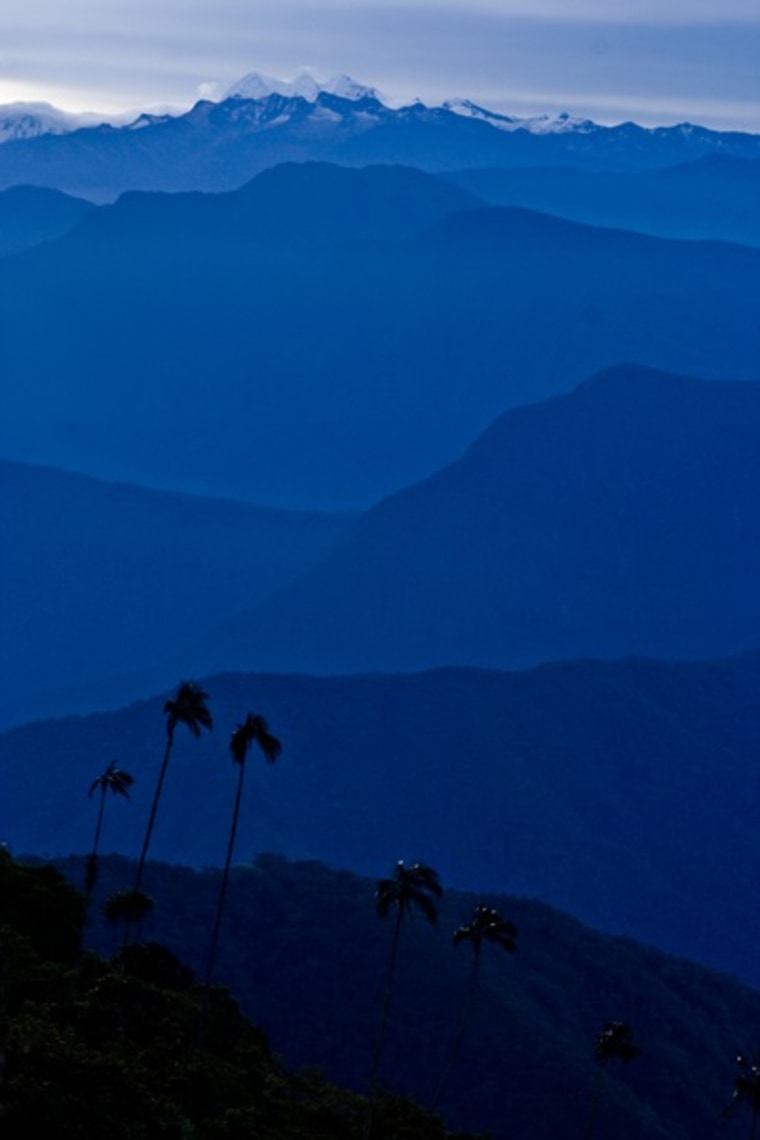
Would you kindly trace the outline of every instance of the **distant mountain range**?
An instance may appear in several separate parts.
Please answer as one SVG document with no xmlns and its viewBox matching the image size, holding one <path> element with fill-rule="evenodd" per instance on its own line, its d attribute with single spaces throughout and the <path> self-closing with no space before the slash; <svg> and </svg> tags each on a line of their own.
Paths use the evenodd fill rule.
<svg viewBox="0 0 760 1140">
<path fill-rule="evenodd" d="M 134 486 L 111 484 L 58 470 L 0 461 L 0 630 L 0 720 L 45 716 L 55 709 L 92 708 L 91 700 L 122 702 L 124 691 L 140 691 L 145 668 L 153 669 L 189 638 L 235 615 L 302 572 L 332 547 L 351 517 L 280 511 L 244 503 L 157 492 Z"/>
<path fill-rule="evenodd" d="M 685 374 L 743 379 L 760 376 L 760 250 L 714 242 L 678 242 L 584 225 L 513 207 L 486 207 L 469 192 L 410 168 L 378 167 L 356 170 L 325 164 L 280 165 L 229 195 L 126 195 L 113 206 L 90 211 L 62 238 L 0 259 L 0 361 L 3 377 L 0 452 L 8 459 L 78 470 L 103 478 L 297 508 L 358 510 L 448 464 L 505 409 L 572 388 L 597 370 L 625 361 Z"/>
<path fill-rule="evenodd" d="M 0 192 L 0 257 L 59 237 L 71 230 L 89 212 L 95 208 L 91 203 L 54 190 L 37 187 L 19 186 Z"/>
<path fill-rule="evenodd" d="M 760 159 L 737 158 L 717 152 L 699 160 L 656 170 L 628 172 L 589 170 L 571 166 L 475 169 L 449 173 L 444 176 L 494 205 L 517 206 L 554 214 L 587 224 L 613 227 L 690 240 L 726 240 L 760 246 Z"/>
<path fill-rule="evenodd" d="M 62 111 L 46 102 L 17 102 L 9 104 L 0 105 L 0 144 L 12 141 L 35 138 L 44 135 L 59 135 L 103 124 L 104 116 L 93 113 L 74 113 Z"/>
<path fill-rule="evenodd" d="M 568 395 L 506 413 L 458 460 L 434 476 L 387 499 L 359 518 L 285 512 L 116 485 L 22 464 L 0 464 L 2 538 L 6 553 L 0 565 L 0 613 L 4 630 L 1 721 L 38 717 L 52 711 L 87 710 L 151 692 L 170 674 L 203 673 L 231 668 L 326 673 L 411 670 L 446 665 L 514 667 L 583 656 L 612 658 L 634 653 L 665 658 L 703 658 L 760 646 L 760 383 L 699 380 L 621 366 L 596 376 Z"/>
<path fill-rule="evenodd" d="M 240 617 L 198 651 L 195 667 L 275 669 L 326 672 L 415 669 L 451 663 L 516 667 L 554 659 L 619 656 L 632 653 L 661 657 L 701 657 L 760 646 L 760 383 L 710 383 L 623 366 L 595 377 L 571 394 L 505 414 L 458 461 L 435 476 L 390 498 L 366 514 L 327 559 L 273 598 Z"/>
<path fill-rule="evenodd" d="M 44 712 L 89 709 L 151 692 L 170 673 L 205 673 L 232 668 L 327 673 L 412 670 L 445 665 L 516 667 L 582 656 L 613 658 L 633 653 L 666 658 L 703 658 L 760 646 L 760 383 L 708 382 L 623 366 L 597 376 L 568 395 L 504 414 L 460 459 L 436 475 L 389 498 L 359 518 L 287 512 L 109 484 L 56 471 L 9 463 L 0 466 L 2 536 L 6 554 L 0 565 L 0 613 L 4 629 L 1 722 L 37 717 Z"/>
<path fill-rule="evenodd" d="M 326 160 L 345 164 L 408 163 L 433 172 L 460 167 L 576 165 L 593 169 L 632 170 L 671 165 L 716 153 L 748 158 L 760 158 L 760 136 L 730 132 L 715 132 L 690 124 L 650 130 L 628 123 L 609 128 L 564 116 L 517 119 L 483 109 L 467 100 L 452 100 L 436 108 L 419 102 L 396 108 L 385 105 L 375 91 L 344 77 L 322 89 L 309 76 L 290 86 L 253 75 L 243 78 L 219 104 L 203 100 L 183 114 L 140 115 L 128 125 L 104 125 L 68 130 L 63 116 L 32 114 L 25 108 L 0 108 L 0 132 L 7 141 L 0 147 L 0 188 L 27 183 L 55 188 L 98 201 L 110 200 L 125 190 L 229 190 L 241 185 L 265 168 L 287 161 Z"/>
<path fill-rule="evenodd" d="M 276 767 L 265 766 L 253 754 L 236 852 L 243 862 L 259 850 L 312 859 L 379 877 L 400 858 L 430 862 L 448 886 L 539 897 L 604 930 L 629 935 L 760 983 L 756 790 L 760 721 L 760 658 L 756 654 L 712 663 L 676 664 L 640 660 L 564 663 L 521 673 L 452 669 L 412 675 L 330 678 L 229 674 L 205 678 L 215 730 L 196 741 L 187 732 L 178 736 L 151 850 L 154 858 L 200 866 L 221 865 L 236 776 L 228 751 L 229 732 L 249 711 L 262 713 L 284 746 Z M 109 806 L 106 849 L 137 855 L 164 744 L 163 694 L 116 712 L 41 722 L 0 735 L 0 837 L 17 853 L 86 853 L 94 824 L 87 788 L 112 758 L 137 777 L 130 801 Z"/>
</svg>

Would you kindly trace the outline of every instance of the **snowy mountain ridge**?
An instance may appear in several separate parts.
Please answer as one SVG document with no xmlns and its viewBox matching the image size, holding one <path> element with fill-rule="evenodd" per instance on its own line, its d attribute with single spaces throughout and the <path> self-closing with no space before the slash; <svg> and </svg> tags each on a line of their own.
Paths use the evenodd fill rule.
<svg viewBox="0 0 760 1140">
<path fill-rule="evenodd" d="M 282 80 L 255 72 L 247 74 L 228 88 L 222 96 L 222 101 L 229 99 L 248 99 L 257 100 L 267 98 L 274 93 L 289 98 L 301 98 L 311 103 L 315 102 L 320 94 L 324 92 L 352 102 L 368 97 L 389 106 L 387 98 L 383 96 L 374 88 L 359 83 L 346 74 L 339 75 L 322 84 L 317 81 L 310 72 L 302 72 L 292 80 Z"/>
<path fill-rule="evenodd" d="M 278 95 L 285 103 L 302 101 L 318 110 L 322 96 L 332 96 L 349 104 L 357 104 L 364 100 L 373 101 L 390 113 L 406 109 L 401 102 L 355 80 L 347 74 L 340 74 L 321 84 L 310 72 L 302 72 L 290 81 L 251 71 L 231 85 L 213 102 L 224 103 L 230 100 L 263 104 Z M 45 103 L 14 103 L 0 106 L 0 143 L 52 134 L 64 134 L 86 127 L 101 126 L 105 123 L 136 130 L 191 113 L 181 112 L 157 115 L 146 112 L 127 118 L 124 114 L 112 116 L 94 113 L 69 113 Z M 447 111 L 461 117 L 479 121 L 503 132 L 525 131 L 532 134 L 587 134 L 606 129 L 589 120 L 562 113 L 518 117 L 492 111 L 464 97 L 446 99 L 441 104 L 431 104 L 428 109 Z M 288 109 L 283 106 L 278 114 L 280 123 L 289 117 Z M 422 100 L 414 100 L 411 107 L 426 108 Z"/>
<path fill-rule="evenodd" d="M 0 143 L 16 140 L 34 138 L 46 134 L 63 134 L 80 128 L 100 125 L 104 120 L 103 116 L 93 113 L 72 113 L 63 111 L 45 102 L 15 102 L 10 104 L 0 105 Z"/>
</svg>

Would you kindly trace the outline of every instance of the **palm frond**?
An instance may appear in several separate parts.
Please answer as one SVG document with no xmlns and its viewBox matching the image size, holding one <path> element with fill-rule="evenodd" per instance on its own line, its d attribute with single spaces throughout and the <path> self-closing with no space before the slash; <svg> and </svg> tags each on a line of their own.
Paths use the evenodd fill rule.
<svg viewBox="0 0 760 1140">
<path fill-rule="evenodd" d="M 760 1113 L 760 1049 L 754 1062 L 745 1054 L 737 1054 L 736 1061 L 739 1070 L 734 1080 L 732 1098 L 724 1111 L 729 1111 L 737 1107 L 741 1104 L 747 1104 L 755 1113 Z"/>
<path fill-rule="evenodd" d="M 499 946 L 506 952 L 513 953 L 516 949 L 517 928 L 514 924 L 506 920 L 493 908 L 485 904 L 478 904 L 474 909 L 469 923 L 455 930 L 453 940 L 455 944 L 465 940 L 470 941 L 477 954 L 483 941 L 489 941 Z"/>
<path fill-rule="evenodd" d="M 412 912 L 415 907 L 419 909 L 429 923 L 435 925 L 437 921 L 437 909 L 434 901 L 427 896 L 423 891 L 412 887 L 408 892 L 405 902 L 406 911 Z"/>
<path fill-rule="evenodd" d="M 210 731 L 213 727 L 212 717 L 207 707 L 208 694 L 195 682 L 184 681 L 179 685 L 175 697 L 166 701 L 164 708 L 164 713 L 167 717 L 167 732 L 171 735 L 178 724 L 184 724 L 196 739 L 200 737 L 202 727 Z"/>
<path fill-rule="evenodd" d="M 600 1065 L 605 1065 L 614 1060 L 619 1060 L 627 1064 L 638 1055 L 638 1049 L 634 1043 L 632 1028 L 624 1021 L 614 1021 L 606 1024 L 600 1032 L 597 1038 L 595 1048 L 596 1059 Z"/>
<path fill-rule="evenodd" d="M 102 774 L 93 781 L 88 791 L 90 798 L 98 790 L 104 791 L 109 790 L 114 794 L 120 795 L 129 798 L 129 789 L 134 783 L 134 777 L 129 773 L 117 767 L 117 762 L 112 760 Z"/>
<path fill-rule="evenodd" d="M 399 861 L 394 871 L 393 877 L 378 880 L 376 884 L 376 907 L 379 917 L 385 917 L 393 906 L 411 914 L 415 908 L 419 908 L 428 921 L 434 924 L 437 920 L 437 912 L 435 904 L 429 896 L 441 897 L 443 893 L 438 874 L 431 868 L 424 864 L 416 863 L 406 867 L 403 861 Z"/>
<path fill-rule="evenodd" d="M 266 721 L 262 715 L 249 713 L 245 721 L 237 725 L 230 738 L 230 752 L 235 763 L 242 764 L 245 760 L 248 752 L 252 744 L 256 743 L 259 747 L 267 762 L 274 763 L 280 755 L 282 748 L 280 741 L 270 732 Z"/>
</svg>

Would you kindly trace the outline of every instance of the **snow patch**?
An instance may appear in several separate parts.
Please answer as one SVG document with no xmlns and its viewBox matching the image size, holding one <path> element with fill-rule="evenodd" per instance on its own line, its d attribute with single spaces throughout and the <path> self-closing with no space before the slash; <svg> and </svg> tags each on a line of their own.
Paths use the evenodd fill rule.
<svg viewBox="0 0 760 1140">
<path fill-rule="evenodd" d="M 282 80 L 255 72 L 246 75 L 226 90 L 221 99 L 264 99 L 273 94 L 277 94 L 289 98 L 299 97 L 311 103 L 316 101 L 320 93 L 324 92 L 354 102 L 368 97 L 383 101 L 376 89 L 361 84 L 344 74 L 335 77 L 323 84 L 318 83 L 311 74 L 304 72 L 292 80 Z"/>
</svg>

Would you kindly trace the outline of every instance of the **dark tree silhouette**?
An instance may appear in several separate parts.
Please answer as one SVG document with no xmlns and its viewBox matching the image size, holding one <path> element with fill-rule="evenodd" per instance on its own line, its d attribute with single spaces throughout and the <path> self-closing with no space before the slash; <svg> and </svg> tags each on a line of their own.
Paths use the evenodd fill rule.
<svg viewBox="0 0 760 1140">
<path fill-rule="evenodd" d="M 389 1018 L 390 1006 L 402 924 L 405 916 L 419 909 L 427 921 L 434 925 L 437 921 L 437 908 L 434 900 L 440 898 L 443 893 L 437 872 L 425 864 L 415 863 L 407 867 L 403 861 L 398 861 L 392 877 L 378 880 L 376 884 L 376 910 L 379 917 L 385 918 L 394 910 L 396 915 L 388 963 L 381 1018 L 370 1076 L 370 1098 L 364 1133 L 365 1140 L 371 1135 L 372 1119 L 377 1097 L 377 1081 Z"/>
<path fill-rule="evenodd" d="M 101 793 L 92 850 L 86 861 L 84 882 L 86 897 L 89 901 L 98 878 L 98 854 L 106 800 L 108 792 L 129 799 L 129 790 L 134 782 L 134 777 L 127 772 L 118 768 L 116 760 L 112 760 L 105 770 L 91 785 L 87 795 L 91 797 L 97 792 Z"/>
<path fill-rule="evenodd" d="M 135 925 L 139 928 L 144 920 L 154 910 L 154 901 L 152 897 L 141 890 L 136 888 L 127 888 L 115 892 L 107 898 L 102 908 L 104 916 L 109 925 L 116 926 L 123 923 L 124 931 L 122 946 L 126 945 L 129 939 L 130 928 Z"/>
<path fill-rule="evenodd" d="M 429 1108 L 430 1113 L 434 1111 L 439 1101 L 449 1073 L 458 1054 L 471 1013 L 478 980 L 481 949 L 484 941 L 489 942 L 501 948 L 505 953 L 513 953 L 516 949 L 517 930 L 514 924 L 506 920 L 493 908 L 485 904 L 478 904 L 474 909 L 469 923 L 460 927 L 454 932 L 453 941 L 455 945 L 464 942 L 469 942 L 473 952 L 471 973 L 454 1042 Z"/>
<path fill-rule="evenodd" d="M 738 1071 L 734 1081 L 734 1088 L 732 1098 L 725 1111 L 730 1112 L 742 1105 L 747 1106 L 750 1110 L 750 1140 L 756 1140 L 760 1132 L 760 1049 L 755 1059 L 751 1060 L 744 1054 L 739 1054 L 736 1058 Z"/>
<path fill-rule="evenodd" d="M 590 1140 L 594 1131 L 605 1070 L 612 1061 L 628 1063 L 638 1055 L 638 1049 L 634 1043 L 632 1028 L 625 1021 L 615 1021 L 605 1024 L 595 1040 L 595 1056 L 597 1064 L 597 1072 L 591 1096 L 586 1134 L 586 1140 Z"/>
<path fill-rule="evenodd" d="M 238 780 L 226 857 L 220 887 L 206 970 L 206 985 L 210 983 L 215 962 L 219 935 L 224 910 L 230 867 L 234 849 L 243 791 L 246 761 L 250 749 L 255 743 L 268 763 L 273 764 L 281 753 L 281 742 L 269 732 L 267 723 L 262 716 L 249 713 L 244 721 L 236 727 L 231 736 L 229 748 L 233 761 L 238 767 Z"/>
<path fill-rule="evenodd" d="M 186 681 L 181 683 L 174 698 L 166 701 L 163 712 L 166 716 L 167 740 L 142 849 L 138 863 L 134 883 L 135 890 L 139 890 L 142 882 L 142 878 L 170 756 L 174 741 L 175 730 L 179 724 L 185 725 L 196 740 L 201 734 L 201 728 L 212 729 L 213 725 L 212 718 L 206 705 L 208 696 L 196 683 Z"/>
</svg>

